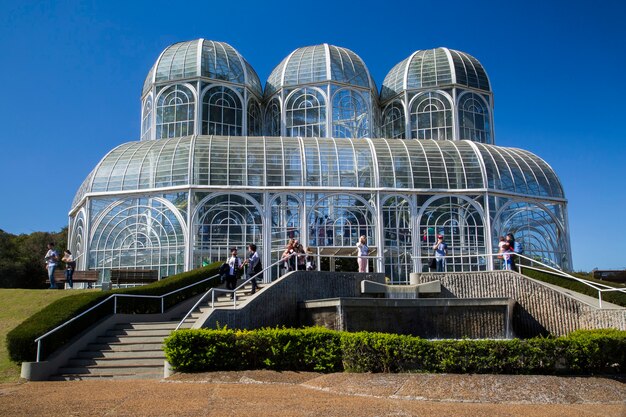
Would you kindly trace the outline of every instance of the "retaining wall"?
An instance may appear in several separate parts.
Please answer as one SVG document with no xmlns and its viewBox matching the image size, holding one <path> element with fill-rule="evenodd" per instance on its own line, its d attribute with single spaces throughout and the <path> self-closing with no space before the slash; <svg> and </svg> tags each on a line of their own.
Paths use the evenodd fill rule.
<svg viewBox="0 0 626 417">
<path fill-rule="evenodd" d="M 255 294 L 246 304 L 236 309 L 215 309 L 200 317 L 193 327 L 200 327 L 213 328 L 226 325 L 230 328 L 253 329 L 262 327 L 289 326 L 299 326 L 298 303 L 308 300 L 342 297 L 361 297 L 360 282 L 365 279 L 377 282 L 384 283 L 384 273 L 351 273 L 308 271 L 294 271 L 280 278 L 275 282 Z"/>
<path fill-rule="evenodd" d="M 440 279 L 442 287 L 441 297 L 468 298 L 511 298 L 517 302 L 514 312 L 513 323 L 514 334 L 518 337 L 530 337 L 542 334 L 564 335 L 579 329 L 615 328 L 626 331 L 626 309 L 599 309 L 556 290 L 542 283 L 512 271 L 447 273 L 443 274 L 430 273 L 414 274 L 418 283 L 424 283 Z"/>
</svg>

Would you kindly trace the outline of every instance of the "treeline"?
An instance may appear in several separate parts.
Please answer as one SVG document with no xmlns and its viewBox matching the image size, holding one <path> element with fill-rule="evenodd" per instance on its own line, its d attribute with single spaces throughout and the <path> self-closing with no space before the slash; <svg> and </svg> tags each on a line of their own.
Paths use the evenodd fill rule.
<svg viewBox="0 0 626 417">
<path fill-rule="evenodd" d="M 0 229 L 0 288 L 46 288 L 47 270 L 43 259 L 47 250 L 46 246 L 50 241 L 55 243 L 57 252 L 61 255 L 66 248 L 68 237 L 68 230 L 66 226 L 58 233 L 40 232 L 34 232 L 30 234 L 15 235 Z"/>
</svg>

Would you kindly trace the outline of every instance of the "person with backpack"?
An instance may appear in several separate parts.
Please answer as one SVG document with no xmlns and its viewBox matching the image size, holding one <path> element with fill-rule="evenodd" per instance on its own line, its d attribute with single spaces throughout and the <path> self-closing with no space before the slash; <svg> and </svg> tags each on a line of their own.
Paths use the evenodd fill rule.
<svg viewBox="0 0 626 417">
<path fill-rule="evenodd" d="M 258 274 L 262 271 L 262 267 L 260 257 L 257 251 L 257 245 L 252 243 L 248 245 L 248 252 L 246 261 L 244 263 L 247 267 L 247 269 L 249 276 L 255 276 L 255 278 L 251 280 L 252 289 L 251 290 L 251 294 L 255 293 L 258 287 L 257 284 L 257 280 L 262 278 L 262 274 Z"/>
</svg>

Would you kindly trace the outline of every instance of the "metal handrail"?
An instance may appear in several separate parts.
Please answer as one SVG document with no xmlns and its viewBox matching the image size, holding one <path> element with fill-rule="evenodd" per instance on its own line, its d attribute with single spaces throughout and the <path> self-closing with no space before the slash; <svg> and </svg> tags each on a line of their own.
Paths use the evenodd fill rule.
<svg viewBox="0 0 626 417">
<path fill-rule="evenodd" d="M 136 298 L 161 298 L 161 314 L 164 314 L 164 299 L 168 296 L 187 289 L 205 282 L 216 277 L 218 275 L 214 275 L 200 281 L 172 291 L 168 293 L 159 296 L 153 295 L 114 294 L 112 294 L 108 297 L 97 304 L 93 306 L 76 316 L 35 339 L 35 343 L 37 343 L 37 347 L 36 362 L 40 362 L 41 341 L 45 338 L 97 308 L 112 299 L 114 300 L 113 314 L 117 314 L 117 297 Z"/>
<path fill-rule="evenodd" d="M 613 287 L 603 284 L 594 282 L 573 276 L 561 270 L 542 262 L 519 253 L 509 252 L 510 255 L 525 259 L 535 264 L 542 266 L 544 269 L 526 265 L 522 265 L 521 263 L 516 263 L 518 270 L 517 272 L 521 273 L 521 269 L 524 268 L 532 269 L 541 271 L 546 269 L 553 274 L 579 282 L 597 291 L 598 293 L 598 308 L 602 309 L 602 293 L 607 292 L 621 292 L 626 294 L 626 288 Z M 498 253 L 482 254 L 454 255 L 449 255 L 441 256 L 438 258 L 480 257 L 502 257 L 503 252 Z M 498 271 L 494 267 L 491 271 Z"/>
<path fill-rule="evenodd" d="M 594 282 L 573 276 L 561 270 L 560 270 L 522 254 L 513 253 L 516 256 L 521 257 L 530 261 L 538 264 L 548 269 L 553 273 L 560 276 L 577 281 L 592 288 L 598 292 L 598 308 L 602 309 L 602 292 L 621 292 L 626 294 L 626 288 L 613 287 L 603 284 Z M 541 269 L 518 264 L 519 273 L 523 267 L 537 270 L 541 270 Z"/>
<path fill-rule="evenodd" d="M 287 257 L 279 260 L 266 267 L 256 274 L 252 276 L 247 279 L 240 285 L 233 290 L 231 290 L 220 288 L 212 288 L 207 291 L 194 305 L 186 314 L 181 320 L 175 329 L 178 330 L 182 326 L 185 321 L 210 294 L 211 296 L 211 308 L 214 308 L 215 302 L 215 295 L 217 292 L 228 293 L 233 293 L 233 306 L 236 307 L 237 300 L 237 296 L 236 291 L 244 286 L 254 278 L 255 280 L 257 276 L 274 267 L 293 256 L 297 255 L 297 252 Z"/>
</svg>

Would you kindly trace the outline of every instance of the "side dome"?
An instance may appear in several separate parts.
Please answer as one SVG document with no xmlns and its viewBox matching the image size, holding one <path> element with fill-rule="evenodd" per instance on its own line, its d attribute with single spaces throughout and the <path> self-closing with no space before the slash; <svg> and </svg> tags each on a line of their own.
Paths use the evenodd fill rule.
<svg viewBox="0 0 626 417">
<path fill-rule="evenodd" d="M 174 81 L 200 77 L 209 79 L 220 80 L 247 86 L 258 98 L 262 97 L 262 89 L 258 75 L 252 67 L 241 55 L 237 50 L 227 43 L 201 39 L 177 43 L 166 48 L 161 54 L 149 72 L 143 86 L 142 97 L 148 93 L 154 84 L 169 83 Z"/>
<path fill-rule="evenodd" d="M 309 46 L 296 49 L 281 62 L 272 72 L 267 80 L 265 88 L 265 97 L 268 98 L 281 88 L 305 84 L 323 83 L 328 81 L 371 89 L 376 92 L 376 86 L 363 60 L 355 53 L 349 49 L 323 43 L 319 45 Z"/>
<path fill-rule="evenodd" d="M 486 92 L 491 92 L 490 82 L 484 67 L 475 57 L 463 52 L 441 47 L 427 50 L 418 50 L 392 68 L 383 81 L 380 98 L 382 102 L 386 101 L 406 90 L 414 90 L 426 88 L 439 88 L 444 86 L 459 85 L 472 88 Z"/>
</svg>

